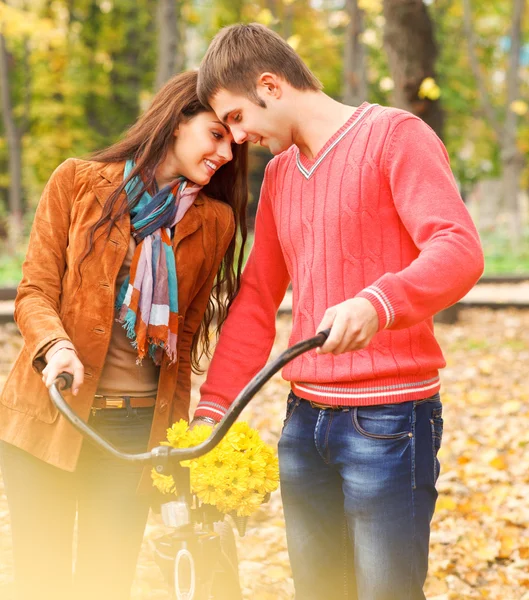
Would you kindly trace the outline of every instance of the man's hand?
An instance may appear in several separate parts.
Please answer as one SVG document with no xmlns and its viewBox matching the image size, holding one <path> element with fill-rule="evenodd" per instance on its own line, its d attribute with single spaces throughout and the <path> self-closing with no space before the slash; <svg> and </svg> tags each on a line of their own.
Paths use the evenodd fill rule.
<svg viewBox="0 0 529 600">
<path fill-rule="evenodd" d="M 331 328 L 330 334 L 324 345 L 317 349 L 318 354 L 332 353 L 336 355 L 346 352 L 365 348 L 370 342 L 378 330 L 378 315 L 373 305 L 366 298 L 353 298 L 327 309 L 316 332 Z"/>
<path fill-rule="evenodd" d="M 195 427 L 199 425 L 207 425 L 213 429 L 216 425 L 217 424 L 214 419 L 207 417 L 195 417 L 191 422 L 189 425 L 189 430 L 191 430 Z"/>
</svg>

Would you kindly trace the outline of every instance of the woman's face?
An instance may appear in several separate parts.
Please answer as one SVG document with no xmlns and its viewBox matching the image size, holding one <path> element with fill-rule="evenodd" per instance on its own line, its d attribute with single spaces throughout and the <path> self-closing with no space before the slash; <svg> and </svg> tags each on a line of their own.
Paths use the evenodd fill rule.
<svg viewBox="0 0 529 600">
<path fill-rule="evenodd" d="M 214 112 L 203 112 L 181 123 L 175 133 L 175 142 L 169 151 L 163 166 L 163 174 L 171 178 L 177 175 L 183 176 L 199 185 L 203 186 L 207 184 L 218 169 L 233 158 L 232 148 L 233 138 L 228 128 L 221 123 Z"/>
</svg>

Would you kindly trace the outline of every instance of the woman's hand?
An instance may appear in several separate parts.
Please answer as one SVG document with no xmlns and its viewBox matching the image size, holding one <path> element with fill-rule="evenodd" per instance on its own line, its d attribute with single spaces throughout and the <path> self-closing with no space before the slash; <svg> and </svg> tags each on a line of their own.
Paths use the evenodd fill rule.
<svg viewBox="0 0 529 600">
<path fill-rule="evenodd" d="M 47 351 L 45 357 L 47 365 L 42 372 L 42 379 L 46 387 L 50 387 L 60 373 L 65 372 L 69 373 L 73 376 L 72 391 L 74 396 L 78 394 L 79 388 L 83 383 L 84 379 L 84 367 L 79 359 L 75 350 L 69 341 L 64 340 L 60 340 Z"/>
</svg>

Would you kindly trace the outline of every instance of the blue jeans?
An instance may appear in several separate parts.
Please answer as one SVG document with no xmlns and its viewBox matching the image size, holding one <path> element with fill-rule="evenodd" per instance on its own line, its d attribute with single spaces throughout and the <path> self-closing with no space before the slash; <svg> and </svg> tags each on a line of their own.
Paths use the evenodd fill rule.
<svg viewBox="0 0 529 600">
<path fill-rule="evenodd" d="M 15 573 L 15 600 L 95 600 L 127 600 L 129 596 L 149 508 L 149 495 L 138 495 L 136 491 L 143 469 L 142 465 L 124 462 L 108 456 L 87 441 L 83 445 L 76 472 L 70 473 L 54 467 L 13 446 L 3 443 L 0 447 L 0 461 L 10 513 Z M 132 409 L 131 415 L 124 409 L 106 409 L 90 417 L 89 423 L 103 436 L 121 450 L 128 452 L 146 452 L 154 409 Z M 75 573 L 72 572 L 72 546 L 76 513 L 78 521 Z"/>
<path fill-rule="evenodd" d="M 437 456 L 442 436 L 442 406 L 438 395 L 422 400 L 390 405 L 367 406 L 338 410 L 319 410 L 291 393 L 288 400 L 287 414 L 279 446 L 281 490 L 285 514 L 288 548 L 298 600 L 356 599 L 361 600 L 424 600 L 423 587 L 427 572 L 430 525 L 437 496 L 435 485 L 440 469 Z"/>
</svg>

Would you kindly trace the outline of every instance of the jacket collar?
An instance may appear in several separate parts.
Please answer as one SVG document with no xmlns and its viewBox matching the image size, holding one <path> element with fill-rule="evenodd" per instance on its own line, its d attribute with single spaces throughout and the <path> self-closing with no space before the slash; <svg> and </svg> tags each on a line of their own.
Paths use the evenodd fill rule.
<svg viewBox="0 0 529 600">
<path fill-rule="evenodd" d="M 124 166 L 124 162 L 117 163 L 94 163 L 95 167 L 93 190 L 97 199 L 103 208 L 112 192 L 117 188 L 122 181 Z M 176 248 L 177 244 L 184 238 L 192 234 L 201 226 L 202 222 L 199 206 L 204 205 L 205 199 L 203 194 L 199 192 L 193 204 L 187 211 L 182 220 L 177 224 L 175 234 L 173 241 L 173 247 Z M 130 218 L 128 213 L 116 222 L 116 226 L 126 241 L 130 239 Z"/>
</svg>

